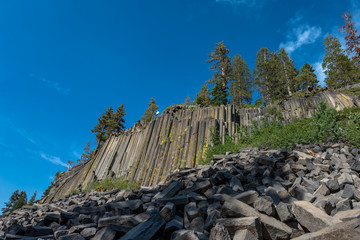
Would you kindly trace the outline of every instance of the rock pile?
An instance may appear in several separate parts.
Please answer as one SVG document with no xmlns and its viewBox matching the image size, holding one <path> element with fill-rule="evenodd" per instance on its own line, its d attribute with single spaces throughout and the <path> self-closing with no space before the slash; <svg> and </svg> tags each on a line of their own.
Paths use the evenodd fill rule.
<svg viewBox="0 0 360 240">
<path fill-rule="evenodd" d="M 356 149 L 349 149 L 344 143 L 317 145 L 297 145 L 294 150 L 271 150 L 254 148 L 244 149 L 235 154 L 215 155 L 211 164 L 177 171 L 167 177 L 167 183 L 158 187 L 127 191 L 114 190 L 109 192 L 71 195 L 57 202 L 43 205 L 26 206 L 0 218 L 0 239 L 53 239 L 66 240 L 89 239 L 118 239 L 122 240 L 139 239 L 256 239 L 360 239 L 360 177 L 360 152 Z"/>
</svg>

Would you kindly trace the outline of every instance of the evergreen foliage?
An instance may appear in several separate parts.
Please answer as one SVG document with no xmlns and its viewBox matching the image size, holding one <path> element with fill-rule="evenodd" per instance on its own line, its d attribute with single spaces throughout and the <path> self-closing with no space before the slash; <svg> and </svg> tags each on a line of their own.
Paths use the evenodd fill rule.
<svg viewBox="0 0 360 240">
<path fill-rule="evenodd" d="M 209 91 L 207 83 L 204 83 L 204 84 L 201 88 L 199 92 L 195 98 L 194 100 L 194 104 L 197 104 L 203 106 L 209 106 L 210 104 L 210 89 Z"/>
<path fill-rule="evenodd" d="M 273 53 L 270 52 L 268 48 L 262 47 L 257 53 L 257 57 L 255 62 L 256 66 L 255 66 L 253 74 L 255 86 L 258 91 L 259 91 L 261 96 L 266 104 L 270 103 L 274 99 L 277 97 L 277 93 L 276 89 L 279 89 L 279 81 L 277 81 L 277 76 L 279 71 L 279 62 L 277 56 Z"/>
<path fill-rule="evenodd" d="M 77 163 L 81 163 L 85 162 L 91 157 L 92 151 L 90 149 L 90 145 L 91 141 L 88 141 L 86 145 L 80 158 L 80 159 L 77 160 Z"/>
<path fill-rule="evenodd" d="M 36 190 L 30 199 L 28 203 L 28 205 L 32 206 L 33 205 L 34 205 L 37 193 L 37 192 Z"/>
<path fill-rule="evenodd" d="M 315 71 L 311 65 L 307 63 L 305 63 L 301 69 L 299 74 L 295 79 L 295 80 L 298 90 L 303 91 L 309 91 L 309 89 L 313 89 L 317 86 L 318 82 L 316 74 L 314 73 Z"/>
<path fill-rule="evenodd" d="M 27 204 L 27 196 L 25 191 L 21 191 L 19 194 L 19 190 L 15 190 L 17 191 L 14 191 L 10 198 L 8 202 L 5 203 L 5 208 L 2 208 L 2 212 L 5 213 L 11 213 L 16 210 Z"/>
<path fill-rule="evenodd" d="M 227 87 L 223 85 L 219 80 L 218 82 L 216 82 L 211 92 L 212 97 L 210 101 L 212 105 L 216 106 L 225 105 L 226 105 L 228 101 L 227 96 L 228 96 L 227 91 Z"/>
<path fill-rule="evenodd" d="M 148 103 L 149 107 L 145 110 L 144 116 L 141 117 L 141 120 L 146 124 L 148 124 L 152 119 L 158 109 L 158 106 L 156 104 L 156 100 L 153 98 L 150 99 L 152 100 Z"/>
<path fill-rule="evenodd" d="M 244 59 L 238 54 L 236 54 L 233 59 L 231 63 L 232 63 L 231 68 L 231 80 L 230 89 L 231 103 L 237 106 L 242 106 L 245 104 L 250 104 L 252 99 L 252 95 L 253 91 L 252 90 L 253 84 L 251 75 L 248 67 Z"/>
<path fill-rule="evenodd" d="M 296 77 L 298 73 L 291 59 L 288 55 L 284 48 L 281 48 L 278 54 L 277 54 L 280 66 L 279 68 L 280 70 L 277 74 L 278 76 L 276 81 L 280 81 L 279 87 L 286 88 L 281 90 L 280 91 L 281 93 L 285 92 L 285 95 L 292 96 L 294 91 L 295 91 L 296 86 L 295 81 L 295 77 Z"/>
<path fill-rule="evenodd" d="M 110 136 L 113 132 L 122 132 L 125 127 L 123 123 L 125 122 L 124 118 L 123 118 L 126 114 L 123 103 L 117 109 L 114 113 L 113 109 L 111 105 L 102 115 L 98 120 L 98 124 L 90 131 L 95 132 L 97 141 L 98 147 L 102 145 Z"/>
<path fill-rule="evenodd" d="M 230 58 L 228 55 L 229 51 L 224 44 L 223 40 L 222 42 L 216 43 L 215 50 L 209 54 L 209 59 L 206 61 L 213 64 L 210 69 L 214 71 L 213 77 L 208 82 L 215 85 L 211 93 L 213 97 L 212 104 L 217 105 L 223 104 L 227 104 L 228 90 L 228 83 L 230 79 L 231 65 Z"/>
<path fill-rule="evenodd" d="M 352 20 L 352 14 L 350 13 L 344 13 L 343 16 L 345 23 L 346 24 L 340 27 L 341 31 L 346 34 L 345 39 L 347 47 L 346 51 L 347 51 L 348 56 L 352 55 L 352 59 L 356 62 L 358 67 L 360 67 L 360 36 L 355 28 L 355 24 Z"/>
<path fill-rule="evenodd" d="M 353 84 L 360 81 L 360 70 L 356 67 L 355 62 L 351 60 L 345 55 L 343 50 L 341 49 L 341 45 L 339 41 L 334 35 L 329 35 L 324 38 L 325 54 L 323 61 L 322 66 L 325 70 L 326 76 L 325 82 L 329 88 L 335 89 L 351 84 Z"/>
</svg>

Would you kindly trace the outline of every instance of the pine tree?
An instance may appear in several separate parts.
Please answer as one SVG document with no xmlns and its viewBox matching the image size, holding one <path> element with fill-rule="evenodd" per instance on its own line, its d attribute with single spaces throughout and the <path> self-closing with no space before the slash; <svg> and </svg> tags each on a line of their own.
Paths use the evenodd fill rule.
<svg viewBox="0 0 360 240">
<path fill-rule="evenodd" d="M 151 98 L 151 100 L 148 105 L 150 106 L 145 110 L 144 116 L 141 117 L 141 120 L 146 124 L 150 122 L 158 109 L 158 105 L 157 107 L 156 102 L 154 98 Z"/>
<path fill-rule="evenodd" d="M 256 65 L 254 71 L 254 80 L 257 90 L 259 90 L 265 104 L 269 104 L 272 101 L 282 99 L 288 94 L 285 87 L 284 83 L 282 83 L 281 79 L 281 62 L 280 58 L 278 54 L 271 53 L 267 48 L 263 47 L 258 51 L 256 61 Z"/>
<path fill-rule="evenodd" d="M 201 106 L 209 106 L 210 104 L 210 89 L 209 91 L 208 86 L 206 82 L 201 88 L 199 92 L 195 98 L 194 100 L 194 104 L 197 104 Z"/>
<path fill-rule="evenodd" d="M 229 51 L 224 44 L 224 40 L 223 42 L 216 43 L 215 50 L 209 54 L 209 59 L 206 61 L 213 64 L 210 69 L 214 71 L 213 77 L 209 81 L 209 83 L 214 84 L 215 91 L 223 91 L 223 93 L 216 93 L 213 88 L 212 93 L 213 97 L 221 97 L 222 99 L 213 100 L 213 102 L 221 102 L 221 104 L 227 104 L 227 99 L 228 93 L 227 91 L 228 87 L 228 83 L 230 79 L 231 64 L 229 55 Z M 216 85 L 223 85 L 221 86 L 216 87 Z"/>
<path fill-rule="evenodd" d="M 92 129 L 90 130 L 96 134 L 97 142 L 97 149 L 110 137 L 113 132 L 122 132 L 125 127 L 123 123 L 125 122 L 124 118 L 123 118 L 126 114 L 123 103 L 117 109 L 114 113 L 113 109 L 111 105 L 102 115 L 98 120 L 98 124 Z"/>
<path fill-rule="evenodd" d="M 122 132 L 125 128 L 124 124 L 125 122 L 124 117 L 126 114 L 126 112 L 124 108 L 124 104 L 121 104 L 117 109 L 114 114 L 112 119 L 110 121 L 112 122 L 111 126 L 109 130 L 111 132 Z"/>
<path fill-rule="evenodd" d="M 75 162 L 71 160 L 68 160 L 67 162 L 68 166 L 68 170 L 70 170 L 74 165 L 75 167 Z"/>
<path fill-rule="evenodd" d="M 225 86 L 219 81 L 217 82 L 216 82 L 214 87 L 213 88 L 211 92 L 212 97 L 210 103 L 215 106 L 226 105 L 227 103 L 227 95 L 226 86 Z"/>
<path fill-rule="evenodd" d="M 85 162 L 91 157 L 92 151 L 90 149 L 90 145 L 91 141 L 88 141 L 84 149 L 83 148 L 83 152 L 80 158 L 80 159 L 77 160 L 77 163 L 81 163 Z"/>
<path fill-rule="evenodd" d="M 256 66 L 255 66 L 253 74 L 254 78 L 254 82 L 256 86 L 256 88 L 260 93 L 265 102 L 270 102 L 270 86 L 271 78 L 270 65 L 269 63 L 274 54 L 270 52 L 268 48 L 262 47 L 257 53 L 257 57 L 255 62 Z"/>
<path fill-rule="evenodd" d="M 244 59 L 238 54 L 236 54 L 233 59 L 231 63 L 232 63 L 231 68 L 231 75 L 230 73 L 231 79 L 230 89 L 231 103 L 232 103 L 238 106 L 242 106 L 243 104 L 247 104 L 251 103 L 252 97 L 252 78 L 248 67 Z"/>
<path fill-rule="evenodd" d="M 98 145 L 99 146 L 100 146 L 106 141 L 109 136 L 109 128 L 111 124 L 112 119 L 114 115 L 112 106 L 110 106 L 102 115 L 98 120 L 98 123 L 91 131 L 95 133 Z"/>
<path fill-rule="evenodd" d="M 345 25 L 341 26 L 341 28 L 342 32 L 346 34 L 345 39 L 347 47 L 347 52 L 348 56 L 352 56 L 352 59 L 357 62 L 357 66 L 360 67 L 360 36 L 355 28 L 354 23 L 352 20 L 352 14 L 350 13 L 345 13 L 341 16 L 343 16 L 345 23 Z"/>
<path fill-rule="evenodd" d="M 32 206 L 33 205 L 34 205 L 37 193 L 37 192 L 36 190 L 30 199 L 28 203 L 28 205 Z"/>
<path fill-rule="evenodd" d="M 322 66 L 325 70 L 326 77 L 325 81 L 328 87 L 334 89 L 359 82 L 359 78 L 360 74 L 359 70 L 356 66 L 354 61 L 352 61 L 345 55 L 343 50 L 341 49 L 341 45 L 338 39 L 332 35 L 329 35 L 324 38 L 325 54 L 323 61 Z"/>
<path fill-rule="evenodd" d="M 297 70 L 294 65 L 293 62 L 284 48 L 280 48 L 278 55 L 277 53 L 280 63 L 280 67 L 281 71 L 277 72 L 279 73 L 278 79 L 281 83 L 281 86 L 285 87 L 287 92 L 287 95 L 292 96 L 293 93 L 295 89 L 295 84 L 294 80 L 297 75 Z"/>
<path fill-rule="evenodd" d="M 15 190 L 17 191 L 14 191 L 9 200 L 10 201 L 5 203 L 5 208 L 2 208 L 2 212 L 5 213 L 10 212 L 10 213 L 22 207 L 22 206 L 26 205 L 27 201 L 27 196 L 25 191 L 21 191 L 19 194 L 19 190 Z"/>
<path fill-rule="evenodd" d="M 298 90 L 304 90 L 308 92 L 310 88 L 311 89 L 314 89 L 317 85 L 318 82 L 316 74 L 314 73 L 315 71 L 311 65 L 307 63 L 305 63 L 301 69 L 299 74 L 295 79 L 296 84 L 298 88 Z"/>
</svg>

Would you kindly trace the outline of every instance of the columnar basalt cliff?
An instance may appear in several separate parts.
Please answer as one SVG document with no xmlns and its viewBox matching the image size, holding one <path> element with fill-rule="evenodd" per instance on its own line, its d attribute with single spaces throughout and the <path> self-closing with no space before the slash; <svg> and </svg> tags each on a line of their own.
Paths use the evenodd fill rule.
<svg viewBox="0 0 360 240">
<path fill-rule="evenodd" d="M 272 118 L 267 113 L 269 108 L 237 108 L 233 105 L 201 108 L 199 107 L 182 107 L 178 106 L 172 107 L 153 119 L 146 127 L 135 126 L 118 135 L 114 135 L 110 138 L 106 142 L 91 160 L 75 167 L 57 179 L 49 194 L 43 201 L 48 202 L 58 199 L 77 188 L 85 188 L 91 181 L 103 179 L 110 177 L 122 177 L 135 182 L 139 182 L 144 186 L 153 186 L 164 181 L 166 177 L 176 169 L 187 167 L 191 168 L 196 166 L 205 154 L 210 142 L 210 130 L 212 126 L 218 129 L 221 136 L 227 133 L 231 136 L 237 135 L 240 126 L 250 126 L 254 120 L 258 122 L 263 118 Z M 316 107 L 320 101 L 325 101 L 328 105 L 340 110 L 348 107 L 359 106 L 359 98 L 329 91 L 324 91 L 312 97 L 306 98 L 293 98 L 274 107 L 281 112 L 286 121 L 302 118 L 311 117 L 316 111 Z"/>
</svg>

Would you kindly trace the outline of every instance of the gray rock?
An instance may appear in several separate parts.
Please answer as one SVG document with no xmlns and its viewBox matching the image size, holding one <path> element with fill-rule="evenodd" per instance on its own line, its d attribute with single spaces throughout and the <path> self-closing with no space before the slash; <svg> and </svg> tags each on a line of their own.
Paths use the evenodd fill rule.
<svg viewBox="0 0 360 240">
<path fill-rule="evenodd" d="M 181 183 L 176 181 L 174 181 L 168 185 L 162 192 L 160 192 L 153 197 L 153 201 L 156 201 L 158 199 L 165 198 L 169 198 L 174 196 L 181 188 Z"/>
<path fill-rule="evenodd" d="M 78 233 L 74 233 L 72 234 L 64 235 L 58 238 L 58 240 L 85 240 L 85 238 Z"/>
<path fill-rule="evenodd" d="M 221 224 L 227 229 L 229 234 L 231 238 L 234 238 L 234 236 L 238 230 L 248 230 L 250 231 L 252 235 L 256 237 L 256 239 L 262 239 L 262 232 L 261 223 L 259 217 L 244 217 L 242 218 L 222 218 L 217 220 L 216 223 L 220 223 Z"/>
<path fill-rule="evenodd" d="M 149 239 L 154 239 L 161 229 L 165 226 L 166 222 L 159 214 L 154 214 L 150 219 L 140 224 L 133 228 L 122 237 L 118 240 L 142 239 L 146 240 Z"/>
<path fill-rule="evenodd" d="M 354 194 L 355 188 L 353 185 L 347 184 L 346 184 L 343 190 L 343 192 L 341 196 L 342 198 L 346 198 L 350 199 L 353 198 Z"/>
<path fill-rule="evenodd" d="M 162 209 L 160 212 L 160 216 L 164 218 L 166 221 L 167 222 L 173 219 L 175 215 L 176 209 L 175 204 L 171 202 L 168 202 Z"/>
<path fill-rule="evenodd" d="M 305 201 L 297 201 L 293 203 L 292 208 L 293 213 L 297 220 L 302 226 L 306 227 L 309 231 L 314 232 L 318 231 L 325 227 L 341 222 L 339 219 L 329 216 L 324 212 L 310 203 Z"/>
<path fill-rule="evenodd" d="M 80 233 L 84 238 L 90 238 L 94 236 L 95 236 L 95 235 L 97 231 L 98 230 L 94 227 L 92 228 L 87 228 L 83 229 Z"/>
<path fill-rule="evenodd" d="M 107 226 L 108 227 L 105 227 L 99 230 L 92 239 L 93 240 L 100 240 L 107 239 L 111 240 L 115 238 L 116 234 L 116 230 L 115 232 L 111 227 Z"/>
<path fill-rule="evenodd" d="M 286 203 L 280 202 L 275 208 L 278 215 L 281 221 L 284 222 L 289 220 L 293 218 L 293 216 L 290 210 L 289 209 L 288 205 Z"/>
<path fill-rule="evenodd" d="M 226 228 L 221 224 L 217 223 L 211 230 L 210 235 L 210 240 L 231 240 L 230 236 Z"/>
<path fill-rule="evenodd" d="M 252 232 L 247 229 L 243 229 L 245 230 L 238 230 L 235 234 L 233 240 L 255 240 L 260 239 L 256 237 Z"/>
<path fill-rule="evenodd" d="M 340 188 L 340 186 L 337 180 L 337 179 L 332 180 L 332 179 L 326 182 L 326 186 L 328 187 L 331 192 L 337 192 Z"/>
<path fill-rule="evenodd" d="M 275 214 L 275 209 L 274 207 L 272 198 L 265 196 L 260 198 L 254 202 L 254 208 L 261 212 L 262 212 L 270 216 L 274 216 Z"/>
<path fill-rule="evenodd" d="M 243 202 L 247 204 L 252 204 L 257 200 L 259 195 L 256 191 L 250 190 L 239 194 L 235 196 L 234 197 L 234 198 Z"/>
</svg>

